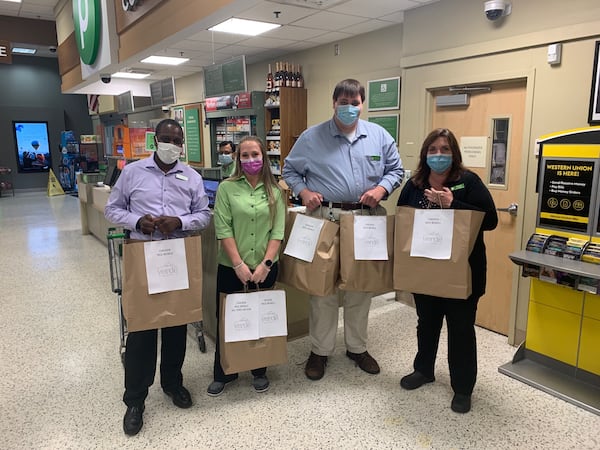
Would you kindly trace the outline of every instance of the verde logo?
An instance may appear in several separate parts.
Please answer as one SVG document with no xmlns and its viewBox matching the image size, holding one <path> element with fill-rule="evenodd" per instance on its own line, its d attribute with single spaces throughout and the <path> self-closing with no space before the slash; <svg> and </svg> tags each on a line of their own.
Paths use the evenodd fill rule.
<svg viewBox="0 0 600 450">
<path fill-rule="evenodd" d="M 101 34 L 101 21 L 100 0 L 72 0 L 73 10 L 73 16 L 76 41 L 81 59 L 86 65 L 91 65 L 95 62 L 98 52 Z"/>
</svg>

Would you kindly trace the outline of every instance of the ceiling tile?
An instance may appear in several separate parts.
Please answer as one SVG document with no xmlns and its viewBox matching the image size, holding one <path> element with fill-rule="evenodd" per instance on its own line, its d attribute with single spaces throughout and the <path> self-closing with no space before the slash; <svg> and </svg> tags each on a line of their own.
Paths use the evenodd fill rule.
<svg viewBox="0 0 600 450">
<path fill-rule="evenodd" d="M 296 25 L 311 28 L 334 31 L 350 27 L 365 20 L 365 18 L 343 14 L 335 13 L 324 11 L 293 23 Z"/>
</svg>

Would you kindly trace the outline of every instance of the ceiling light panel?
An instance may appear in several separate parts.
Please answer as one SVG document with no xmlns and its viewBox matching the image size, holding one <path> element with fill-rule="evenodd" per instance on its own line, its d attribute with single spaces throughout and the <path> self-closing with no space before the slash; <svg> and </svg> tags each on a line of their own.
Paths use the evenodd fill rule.
<svg viewBox="0 0 600 450">
<path fill-rule="evenodd" d="M 189 61 L 189 58 L 174 57 L 162 56 L 154 56 L 154 55 L 141 60 L 142 63 L 152 64 L 167 65 L 179 65 L 188 61 Z"/>
<path fill-rule="evenodd" d="M 210 28 L 209 31 L 223 32 L 233 34 L 238 34 L 250 36 L 257 36 L 273 29 L 280 27 L 282 25 L 271 23 L 251 20 L 232 18 Z"/>
</svg>

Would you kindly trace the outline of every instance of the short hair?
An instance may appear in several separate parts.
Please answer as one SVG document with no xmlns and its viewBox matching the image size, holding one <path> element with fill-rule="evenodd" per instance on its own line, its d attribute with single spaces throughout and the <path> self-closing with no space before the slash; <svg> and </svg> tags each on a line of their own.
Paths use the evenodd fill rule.
<svg viewBox="0 0 600 450">
<path fill-rule="evenodd" d="M 341 81 L 335 86 L 333 94 L 333 100 L 336 101 L 340 96 L 345 95 L 351 97 L 361 96 L 361 101 L 364 102 L 365 98 L 365 89 L 360 82 L 354 79 L 346 79 Z"/>
<path fill-rule="evenodd" d="M 223 141 L 218 144 L 219 150 L 227 145 L 230 145 L 231 147 L 232 152 L 234 152 L 236 151 L 236 147 L 233 141 Z"/>
<path fill-rule="evenodd" d="M 160 121 L 157 125 L 155 129 L 155 134 L 158 136 L 160 130 L 165 127 L 169 125 L 176 126 L 174 127 L 178 128 L 181 132 L 183 136 L 183 130 L 180 124 L 175 120 L 168 118 Z"/>
</svg>

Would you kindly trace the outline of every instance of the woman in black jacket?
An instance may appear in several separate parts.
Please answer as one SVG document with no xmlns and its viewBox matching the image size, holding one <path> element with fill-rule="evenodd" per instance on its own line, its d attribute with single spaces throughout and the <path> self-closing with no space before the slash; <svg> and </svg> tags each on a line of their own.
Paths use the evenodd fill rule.
<svg viewBox="0 0 600 450">
<path fill-rule="evenodd" d="M 479 298 L 485 293 L 486 277 L 486 258 L 483 231 L 495 229 L 498 221 L 496 210 L 491 194 L 478 176 L 463 166 L 459 145 L 453 133 L 447 129 L 436 129 L 430 133 L 424 141 L 420 153 L 419 165 L 414 175 L 402 189 L 397 205 L 418 208 L 444 208 L 476 210 L 486 212 L 469 260 L 472 276 L 472 293 L 467 299 L 453 299 L 413 293 L 418 319 L 417 332 L 418 350 L 414 362 L 414 372 L 401 379 L 400 385 L 410 391 L 435 380 L 434 369 L 440 334 L 444 317 L 446 317 L 448 333 L 448 361 L 452 388 L 455 393 L 451 405 L 452 410 L 459 413 L 467 413 L 471 407 L 471 395 L 475 384 L 477 372 L 476 339 L 474 325 Z"/>
</svg>

